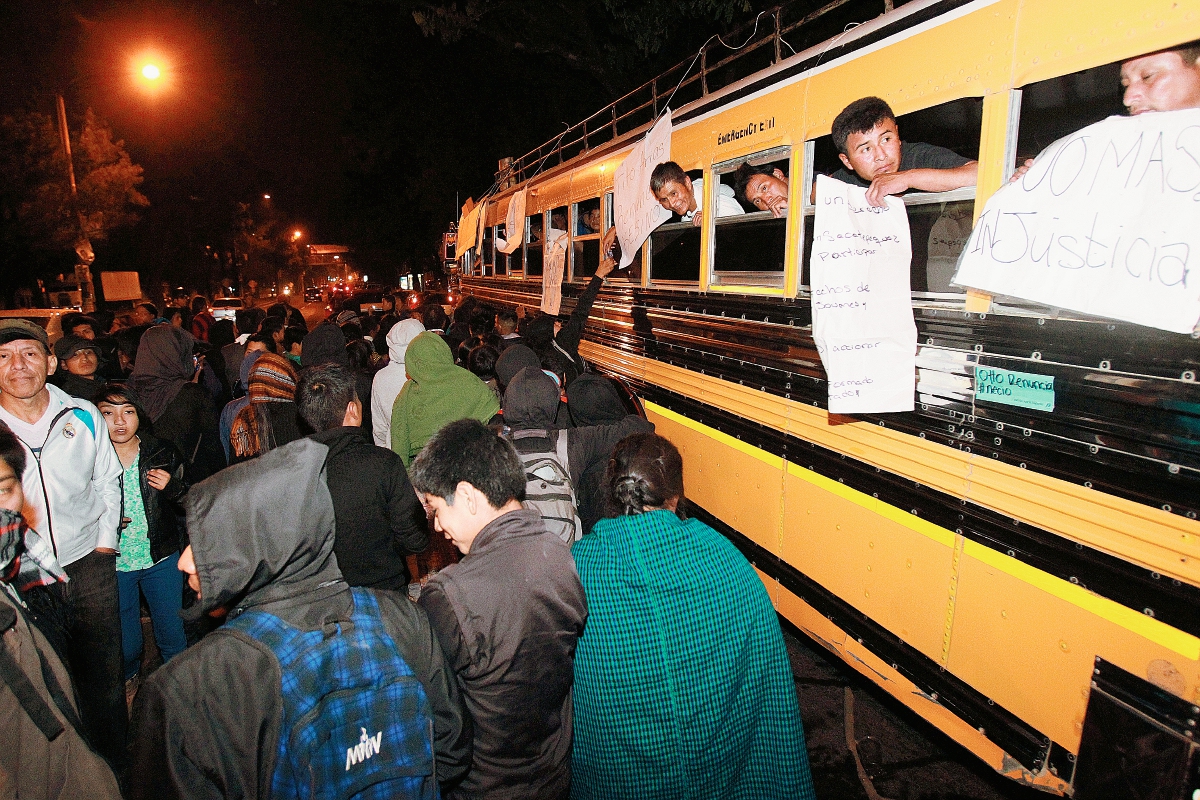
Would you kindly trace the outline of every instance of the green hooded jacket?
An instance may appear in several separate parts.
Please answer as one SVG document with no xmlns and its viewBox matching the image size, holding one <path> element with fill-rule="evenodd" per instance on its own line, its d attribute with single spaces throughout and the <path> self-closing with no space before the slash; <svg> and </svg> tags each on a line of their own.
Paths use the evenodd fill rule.
<svg viewBox="0 0 1200 800">
<path fill-rule="evenodd" d="M 495 395 L 484 382 L 467 370 L 454 365 L 451 349 L 437 333 L 425 332 L 413 339 L 406 352 L 405 365 L 409 377 L 392 407 L 391 447 L 402 459 L 406 467 L 431 437 L 447 423 L 466 418 L 474 419 L 485 424 L 498 412 L 500 407 Z"/>
</svg>

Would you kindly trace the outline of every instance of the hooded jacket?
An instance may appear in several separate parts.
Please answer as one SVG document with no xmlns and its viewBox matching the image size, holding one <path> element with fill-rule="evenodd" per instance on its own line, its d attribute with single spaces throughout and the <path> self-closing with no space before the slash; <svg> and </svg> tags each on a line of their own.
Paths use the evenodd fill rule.
<svg viewBox="0 0 1200 800">
<path fill-rule="evenodd" d="M 407 350 L 411 342 L 425 330 L 421 322 L 415 319 L 406 319 L 398 322 L 390 329 L 385 339 L 389 355 L 389 363 L 378 372 L 373 379 L 371 395 L 371 409 L 374 443 L 381 447 L 391 447 L 391 411 L 396 399 L 407 379 L 405 359 Z"/>
<path fill-rule="evenodd" d="M 574 648 L 587 618 L 585 599 L 568 546 L 546 528 L 536 510 L 520 509 L 496 518 L 478 533 L 467 556 L 431 577 L 420 599 L 455 670 L 475 726 L 473 768 L 449 800 L 565 800 L 569 792 L 573 715 L 572 687 Z"/>
<path fill-rule="evenodd" d="M 450 348 L 436 333 L 427 332 L 419 335 L 410 344 L 406 353 L 406 367 L 410 379 L 403 387 L 393 407 L 391 448 L 399 454 L 407 467 L 430 438 L 447 423 L 466 418 L 474 419 L 486 424 L 500 409 L 494 393 L 484 382 L 467 370 L 454 365 Z"/>
<path fill-rule="evenodd" d="M 357 586 L 405 591 L 410 578 L 405 556 L 423 551 L 429 545 L 429 532 L 424 511 L 414 491 L 402 462 L 394 452 L 369 443 L 361 428 L 340 426 L 310 436 L 330 449 L 326 463 L 327 483 L 334 507 L 336 520 L 335 553 L 344 577 L 351 586 Z"/>
<path fill-rule="evenodd" d="M 630 413 L 614 424 L 570 428 L 566 430 L 567 440 L 568 469 L 574 487 L 584 534 L 602 515 L 602 500 L 599 493 L 600 483 L 593 480 L 589 486 L 583 477 L 598 470 L 602 476 L 615 445 L 630 434 L 654 431 L 654 424 Z M 552 429 L 559 406 L 558 388 L 553 379 L 539 369 L 525 368 L 509 383 L 504 396 L 504 422 L 512 430 Z M 584 496 L 585 487 L 590 494 Z"/>
<path fill-rule="evenodd" d="M 273 450 L 251 463 L 233 466 L 192 489 L 187 500 L 189 534 L 201 588 L 197 614 L 228 607 L 231 618 L 251 608 L 265 611 L 304 631 L 324 629 L 332 634 L 351 617 L 353 598 L 334 557 L 334 510 L 323 472 L 329 448 L 308 438 Z M 134 708 L 131 741 L 130 797 L 137 798 L 269 798 L 282 716 L 281 667 L 267 646 L 226 629 L 219 629 L 157 670 L 140 689 Z M 375 594 L 387 630 L 426 691 L 434 716 L 434 745 L 439 782 L 459 781 L 470 759 L 471 728 L 451 672 L 424 614 L 402 595 L 379 590 Z"/>
<path fill-rule="evenodd" d="M 121 794 L 111 769 L 102 758 L 90 749 L 79 731 L 79 714 L 70 677 L 61 659 L 32 618 L 16 585 L 18 581 L 13 553 L 21 564 L 27 558 L 13 539 L 19 540 L 27 534 L 21 515 L 0 508 L 0 579 L 7 584 L 0 589 L 0 659 L 25 679 L 15 685 L 6 680 L 0 683 L 0 727 L 5 733 L 5 746 L 0 749 L 0 792 L 6 797 L 75 800 L 118 800 Z"/>
</svg>

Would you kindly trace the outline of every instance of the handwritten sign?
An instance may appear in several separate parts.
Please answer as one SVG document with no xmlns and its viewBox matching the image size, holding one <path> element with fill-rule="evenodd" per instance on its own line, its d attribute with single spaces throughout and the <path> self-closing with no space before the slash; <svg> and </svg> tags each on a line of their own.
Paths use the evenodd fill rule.
<svg viewBox="0 0 1200 800">
<path fill-rule="evenodd" d="M 872 207 L 865 201 L 865 190 L 819 174 L 810 265 L 813 317 L 813 336 L 828 377 L 828 410 L 832 413 L 865 413 L 910 411 L 914 409 L 916 330 L 911 307 L 909 270 L 911 259 L 911 243 L 906 212 L 900 199 L 888 196 L 886 208 Z"/>
<path fill-rule="evenodd" d="M 1057 141 L 1040 154 L 1023 178 L 1000 189 L 988 202 L 960 259 L 954 282 L 991 293 L 1012 296 L 1063 308 L 1181 333 L 1191 333 L 1200 318 L 1200 148 L 1200 109 L 1108 118 Z"/>
<path fill-rule="evenodd" d="M 543 271 L 543 279 L 541 311 L 548 314 L 558 315 L 561 304 L 562 283 L 565 265 L 565 237 L 560 237 L 550 244 Z"/>
<path fill-rule="evenodd" d="M 505 222 L 505 240 L 497 242 L 497 249 L 504 253 L 511 253 L 519 247 L 523 240 L 524 232 L 526 201 L 526 190 L 522 190 L 513 194 L 510 199 Z"/>
<path fill-rule="evenodd" d="M 1052 412 L 1055 404 L 1054 377 L 1050 376 L 986 367 L 977 365 L 975 369 L 975 396 L 978 400 L 1019 407 Z"/>
<path fill-rule="evenodd" d="M 483 204 L 477 204 L 462 218 L 458 230 L 457 252 L 459 256 L 463 255 L 476 244 L 480 217 Z"/>
<path fill-rule="evenodd" d="M 649 188 L 650 174 L 657 165 L 670 160 L 671 138 L 671 113 L 668 108 L 642 141 L 638 143 L 617 168 L 614 174 L 614 218 L 622 254 L 619 268 L 627 268 L 650 233 L 670 217 L 671 213 L 661 206 Z"/>
</svg>

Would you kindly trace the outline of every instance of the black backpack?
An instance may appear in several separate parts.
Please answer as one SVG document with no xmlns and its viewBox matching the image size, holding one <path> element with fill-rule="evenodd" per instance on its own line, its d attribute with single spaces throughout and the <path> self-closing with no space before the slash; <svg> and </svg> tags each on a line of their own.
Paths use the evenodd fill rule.
<svg viewBox="0 0 1200 800">
<path fill-rule="evenodd" d="M 569 545 L 582 537 L 582 523 L 578 514 L 575 490 L 571 480 L 567 457 L 567 431 L 521 430 L 508 432 L 506 436 L 512 443 L 522 461 L 526 474 L 526 507 L 538 510 L 549 529 Z"/>
</svg>

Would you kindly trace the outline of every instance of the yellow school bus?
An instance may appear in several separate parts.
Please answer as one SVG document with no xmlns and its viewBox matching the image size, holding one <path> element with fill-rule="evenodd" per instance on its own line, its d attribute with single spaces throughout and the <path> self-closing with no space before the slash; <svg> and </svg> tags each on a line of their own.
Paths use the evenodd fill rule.
<svg viewBox="0 0 1200 800">
<path fill-rule="evenodd" d="M 776 167 L 789 178 L 789 211 L 783 219 L 759 212 L 665 223 L 650 236 L 629 267 L 607 282 L 593 310 L 580 351 L 599 371 L 622 378 L 641 397 L 649 417 L 683 452 L 687 493 L 699 516 L 731 538 L 755 565 L 782 616 L 1002 774 L 1053 793 L 1103 796 L 1100 774 L 1142 723 L 1188 751 L 1200 707 L 1200 340 L 1181 335 L 966 290 L 951 284 L 955 261 L 986 200 L 1009 178 L 1016 164 L 1068 133 L 1122 110 L 1118 71 L 1121 60 L 1200 39 L 1200 3 L 1195 0 L 921 0 L 897 6 L 834 3 L 812 15 L 786 6 L 759 17 L 740 51 L 712 47 L 511 164 L 484 205 L 482 237 L 461 259 L 463 290 L 497 306 L 539 305 L 549 233 L 566 231 L 564 313 L 600 262 L 600 237 L 612 223 L 613 171 L 669 104 L 673 117 L 671 156 L 703 189 L 706 210 L 742 162 Z M 806 260 L 812 233 L 814 175 L 838 168 L 830 124 L 847 102 L 873 94 L 894 108 L 902 140 L 935 143 L 979 161 L 978 186 L 941 194 L 905 194 L 913 241 L 912 302 L 918 333 L 916 408 L 910 413 L 841 417 L 827 413 L 825 373 L 813 342 Z M 975 397 L 977 366 L 1054 376 L 1054 411 L 1009 406 Z M 500 253 L 509 199 L 526 190 L 526 224 L 517 249 Z M 601 228 L 583 224 L 600 210 Z"/>
</svg>

